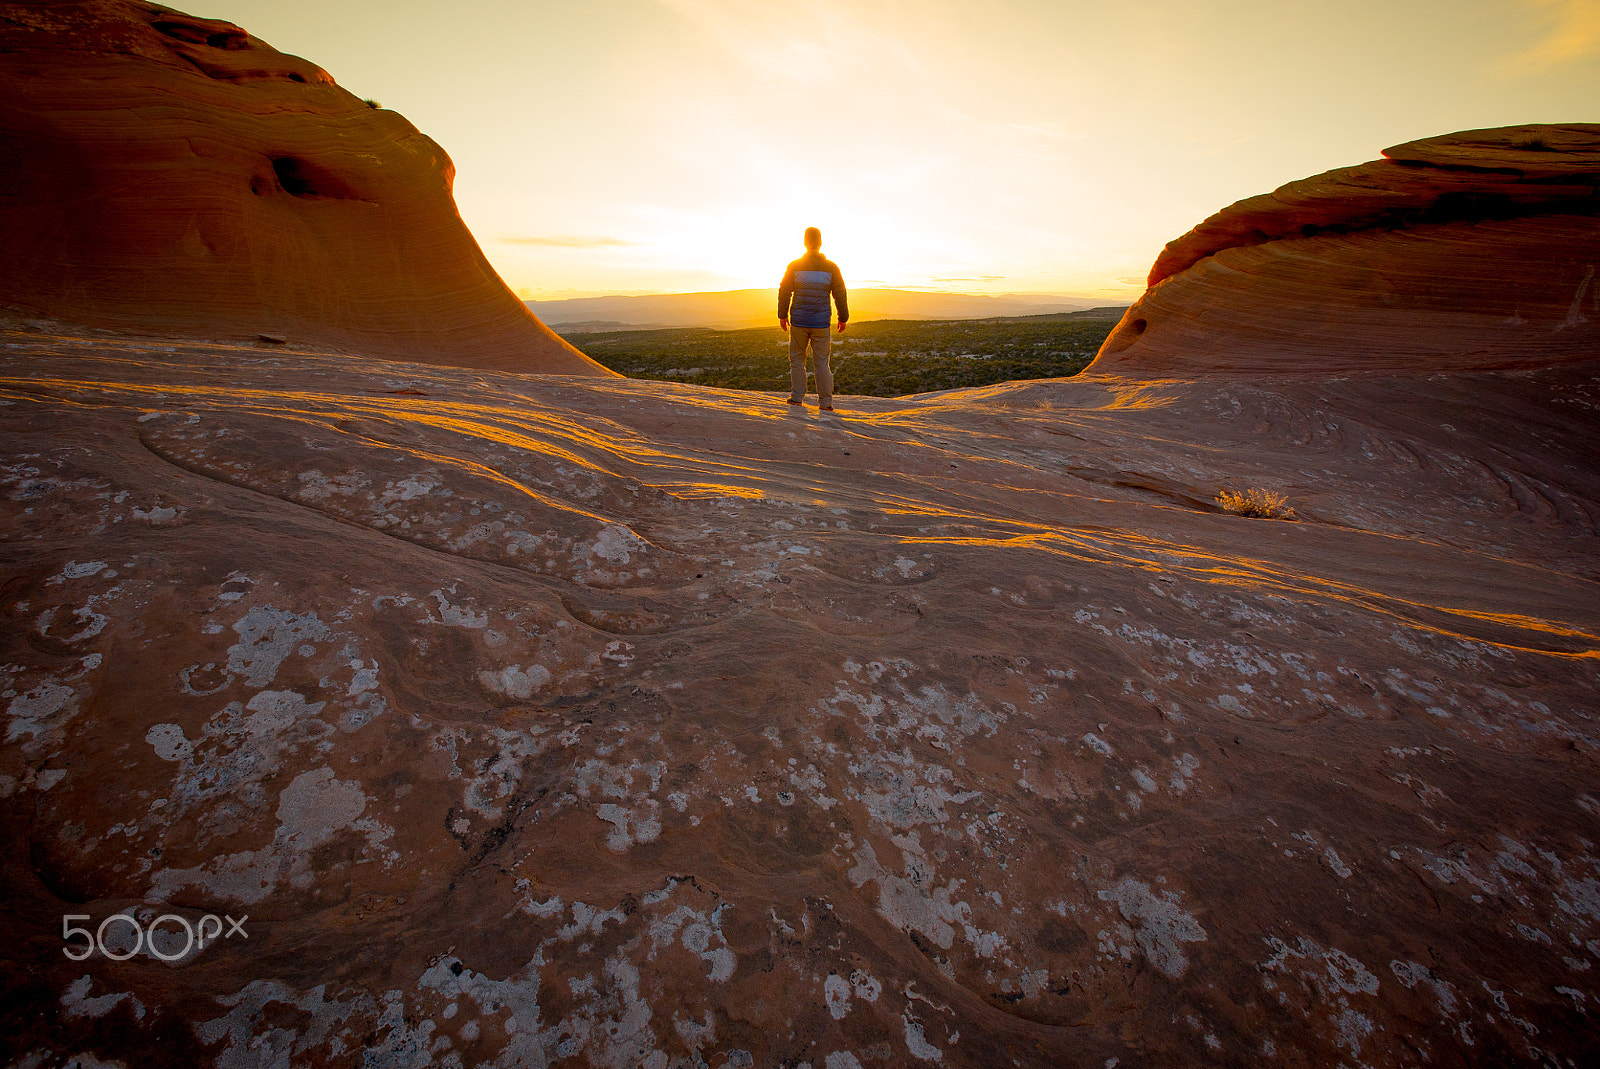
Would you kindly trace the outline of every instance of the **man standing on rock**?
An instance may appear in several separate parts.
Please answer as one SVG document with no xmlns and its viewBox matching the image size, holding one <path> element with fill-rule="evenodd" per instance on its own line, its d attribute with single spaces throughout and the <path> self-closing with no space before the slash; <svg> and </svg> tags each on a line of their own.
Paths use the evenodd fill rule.
<svg viewBox="0 0 1600 1069">
<path fill-rule="evenodd" d="M 811 227 L 804 231 L 805 255 L 788 265 L 780 286 L 777 311 L 780 328 L 789 332 L 790 343 L 791 395 L 788 404 L 800 406 L 807 391 L 806 353 L 808 345 L 812 354 L 820 411 L 832 411 L 832 377 L 829 362 L 830 342 L 829 331 L 832 315 L 830 300 L 837 305 L 839 334 L 844 334 L 849 316 L 846 288 L 837 265 L 820 253 L 821 236 L 819 228 Z"/>
</svg>

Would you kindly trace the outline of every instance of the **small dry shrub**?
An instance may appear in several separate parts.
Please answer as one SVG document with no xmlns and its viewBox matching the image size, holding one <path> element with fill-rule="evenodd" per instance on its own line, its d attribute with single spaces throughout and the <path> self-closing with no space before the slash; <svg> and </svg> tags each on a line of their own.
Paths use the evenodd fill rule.
<svg viewBox="0 0 1600 1069">
<path fill-rule="evenodd" d="M 1253 486 L 1243 493 L 1225 489 L 1219 493 L 1216 500 L 1223 510 L 1229 513 L 1243 516 L 1282 519 L 1293 519 L 1295 510 L 1288 505 L 1284 495 Z"/>
</svg>

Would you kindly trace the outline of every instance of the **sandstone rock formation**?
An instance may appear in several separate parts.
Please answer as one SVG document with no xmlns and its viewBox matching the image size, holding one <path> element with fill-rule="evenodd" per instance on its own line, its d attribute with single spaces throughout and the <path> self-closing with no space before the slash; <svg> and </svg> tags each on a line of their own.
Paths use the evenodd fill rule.
<svg viewBox="0 0 1600 1069">
<path fill-rule="evenodd" d="M 1580 1064 L 1600 1036 L 1600 842 L 1596 427 L 1600 385 L 1593 362 L 1531 372 L 1147 384 L 1092 376 L 915 399 L 844 401 L 845 419 L 822 424 L 766 397 L 656 383 L 541 379 L 335 357 L 10 334 L 1 360 L 0 831 L 0 1053 L 31 1066 L 92 1053 L 104 1064 L 982 1066 L 1274 1064 Z M 68 961 L 62 917 L 130 952 L 131 928 L 112 916 L 243 917 L 247 934 L 186 954 L 178 920 L 163 921 L 158 959 Z M 1209 503 L 1223 484 L 1287 491 L 1299 523 L 1222 516 Z"/>
<path fill-rule="evenodd" d="M 447 153 L 394 112 L 368 107 L 312 63 L 278 52 L 233 24 L 193 17 L 139 0 L 39 0 L 0 6 L 0 302 L 0 310 L 110 329 L 225 339 L 271 338 L 392 358 L 520 371 L 609 374 L 544 327 L 501 282 L 462 223 L 452 200 L 453 167 Z"/>
<path fill-rule="evenodd" d="M 1244 370 L 1295 370 L 1318 373 L 1379 369 L 1534 367 L 1565 359 L 1588 359 L 1600 345 L 1600 124 L 1568 124 L 1467 131 L 1389 148 L 1381 160 L 1328 172 L 1228 206 L 1167 246 L 1149 274 L 1149 289 L 1103 346 L 1098 370 L 1130 374 L 1204 374 Z"/>
<path fill-rule="evenodd" d="M 880 1067 L 1584 1065 L 1600 1040 L 1600 541 L 1600 361 L 1562 352 L 1541 368 L 1440 372 L 1430 359 L 1399 368 L 1392 334 L 1374 330 L 1351 354 L 1385 354 L 1372 375 L 1147 375 L 1097 374 L 905 399 L 840 399 L 841 418 L 820 420 L 766 396 L 630 380 L 541 377 L 170 340 L 0 333 L 0 1056 L 13 1065 Z M 1297 523 L 1225 515 L 1212 502 L 1219 488 L 1251 485 L 1288 494 Z M 82 962 L 62 920 L 104 944 Z M 183 935 L 218 917 L 203 948 Z"/>
</svg>

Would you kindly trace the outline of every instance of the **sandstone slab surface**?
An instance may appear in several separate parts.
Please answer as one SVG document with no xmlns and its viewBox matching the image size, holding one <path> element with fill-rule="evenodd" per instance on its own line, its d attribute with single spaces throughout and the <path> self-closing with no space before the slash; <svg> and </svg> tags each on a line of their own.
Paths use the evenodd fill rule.
<svg viewBox="0 0 1600 1069">
<path fill-rule="evenodd" d="M 1150 381 L 1100 374 L 908 399 L 842 399 L 840 419 L 793 410 L 778 397 L 647 382 L 517 374 L 110 336 L 0 335 L 0 1044 L 10 1062 L 51 1065 L 502 1066 L 1584 1065 L 1600 1021 L 1600 363 L 1569 361 L 1545 369 Z M 247 938 L 216 939 L 185 954 L 177 919 L 128 961 L 68 959 L 61 918 L 246 917 Z M 1294 522 L 1220 513 L 1220 487 L 1262 486 L 1286 494 Z M 109 951 L 132 950 L 130 921 L 108 922 Z"/>
<path fill-rule="evenodd" d="M 443 149 L 395 112 L 369 106 L 307 60 L 279 52 L 235 25 L 133 0 L 34 0 L 0 7 L 0 312 L 115 330 L 233 341 L 269 338 L 390 358 L 531 372 L 610 374 L 543 326 L 499 278 L 460 219 L 451 192 L 455 168 Z"/>
</svg>

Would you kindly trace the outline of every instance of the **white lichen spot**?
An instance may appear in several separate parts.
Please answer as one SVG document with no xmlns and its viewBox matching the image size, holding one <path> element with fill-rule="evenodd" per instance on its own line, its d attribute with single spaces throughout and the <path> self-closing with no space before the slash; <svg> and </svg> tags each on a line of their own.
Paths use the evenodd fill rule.
<svg viewBox="0 0 1600 1069">
<path fill-rule="evenodd" d="M 48 722 L 75 705 L 77 694 L 75 690 L 48 680 L 13 698 L 6 708 L 10 719 L 5 740 L 9 742 L 25 736 L 35 737 L 45 730 Z"/>
<path fill-rule="evenodd" d="M 152 726 L 145 735 L 145 741 L 152 746 L 157 756 L 165 761 L 183 761 L 189 759 L 193 752 L 193 744 L 186 738 L 182 728 L 175 723 L 163 723 Z"/>
<path fill-rule="evenodd" d="M 1333 847 L 1327 845 L 1323 852 L 1323 862 L 1336 875 L 1342 879 L 1348 878 L 1352 875 L 1352 871 L 1342 860 Z"/>
<path fill-rule="evenodd" d="M 486 629 L 488 624 L 488 613 L 474 613 L 471 609 L 456 605 L 452 605 L 442 590 L 433 590 L 430 595 L 438 602 L 439 614 L 436 619 L 431 612 L 427 610 L 427 622 L 471 629 Z"/>
<path fill-rule="evenodd" d="M 284 660 L 304 644 L 328 638 L 330 633 L 314 612 L 303 615 L 258 606 L 250 609 L 232 628 L 240 635 L 240 641 L 228 650 L 228 672 L 243 676 L 251 686 L 263 686 L 273 681 Z"/>
<path fill-rule="evenodd" d="M 682 904 L 670 913 L 652 922 L 649 930 L 652 946 L 649 957 L 653 959 L 661 948 L 672 943 L 676 938 L 684 948 L 697 955 L 708 967 L 708 979 L 714 982 L 724 982 L 732 977 L 737 963 L 737 958 L 728 946 L 720 926 L 720 916 L 728 907 L 725 903 L 708 912 L 695 910 Z"/>
<path fill-rule="evenodd" d="M 921 1023 L 908 1017 L 903 1019 L 905 1043 L 910 1054 L 920 1060 L 927 1061 L 942 1061 L 942 1051 L 927 1041 Z"/>
<path fill-rule="evenodd" d="M 526 700 L 551 680 L 552 676 L 549 670 L 541 665 L 530 665 L 525 669 L 516 664 L 497 670 L 482 670 L 478 672 L 478 679 L 488 690 L 519 700 Z"/>
<path fill-rule="evenodd" d="M 128 1002 L 136 1019 L 143 1019 L 147 1010 L 140 1000 L 129 991 L 91 997 L 89 993 L 94 985 L 91 975 L 85 974 L 70 984 L 60 998 L 60 1003 L 67 1018 L 100 1018 L 109 1013 L 124 1001 Z M 87 1063 L 81 1057 L 72 1060 L 85 1067 Z M 113 926 L 113 931 L 120 926 Z"/>
<path fill-rule="evenodd" d="M 879 886 L 878 911 L 901 931 L 917 931 L 942 949 L 949 949 L 953 944 L 957 923 L 965 927 L 972 914 L 968 903 L 952 900 L 953 886 L 930 887 L 928 877 L 932 874 L 921 871 L 917 859 L 908 859 L 912 870 L 908 878 L 891 874 L 879 863 L 871 844 L 862 842 L 855 852 L 856 863 L 846 874 L 858 888 L 875 881 Z"/>
<path fill-rule="evenodd" d="M 883 989 L 880 981 L 864 970 L 857 970 L 851 974 L 851 985 L 855 995 L 869 1002 L 875 1002 L 879 997 Z"/>
<path fill-rule="evenodd" d="M 833 1019 L 841 1020 L 848 1014 L 851 1003 L 851 986 L 844 978 L 835 973 L 830 973 L 825 980 L 823 986 L 824 1000 Z"/>
<path fill-rule="evenodd" d="M 636 534 L 624 527 L 616 525 L 610 525 L 604 528 L 588 549 L 591 554 L 612 564 L 619 565 L 629 563 L 632 553 L 641 551 L 646 545 Z"/>
<path fill-rule="evenodd" d="M 1199 761 L 1194 755 L 1186 752 L 1173 760 L 1174 770 L 1169 782 L 1169 788 L 1175 793 L 1181 794 L 1186 792 L 1199 766 Z"/>
<path fill-rule="evenodd" d="M 1345 1009 L 1336 1020 L 1336 1043 L 1350 1053 L 1353 1057 L 1359 1055 L 1362 1040 L 1373 1033 L 1374 1025 L 1371 1019 L 1352 1009 Z"/>
<path fill-rule="evenodd" d="M 613 825 L 612 831 L 608 833 L 607 847 L 616 852 L 624 852 L 635 843 L 648 843 L 659 837 L 661 826 L 658 814 L 659 806 L 653 799 L 647 799 L 639 809 L 629 809 L 613 803 L 604 803 L 595 810 L 600 819 Z"/>
<path fill-rule="evenodd" d="M 275 842 L 304 853 L 328 841 L 360 816 L 367 801 L 358 781 L 339 781 L 330 767 L 325 766 L 298 775 L 281 793 L 277 810 L 280 825 Z"/>
<path fill-rule="evenodd" d="M 1103 756 L 1110 757 L 1114 751 L 1110 744 L 1093 733 L 1086 733 L 1081 740 L 1092 749 Z"/>
<path fill-rule="evenodd" d="M 107 569 L 107 565 L 100 561 L 81 562 L 71 561 L 64 566 L 61 573 L 46 580 L 47 585 L 55 585 L 64 581 L 92 577 Z"/>
<path fill-rule="evenodd" d="M 354 660 L 350 666 L 353 671 L 352 679 L 347 690 L 347 696 L 353 697 L 377 689 L 379 669 L 376 663 L 367 667 L 362 660 Z"/>
<path fill-rule="evenodd" d="M 1431 968 L 1416 962 L 1393 960 L 1388 964 L 1391 970 L 1403 986 L 1410 990 L 1420 983 L 1431 989 L 1440 1007 L 1441 1014 L 1448 1018 L 1454 1016 L 1457 1010 L 1457 999 L 1453 985 L 1438 978 Z"/>
<path fill-rule="evenodd" d="M 1186 973 L 1189 962 L 1182 948 L 1185 943 L 1206 941 L 1206 931 L 1193 916 L 1181 909 L 1175 892 L 1164 892 L 1158 897 L 1146 884 L 1127 876 L 1112 889 L 1098 891 L 1098 898 L 1115 903 L 1124 920 L 1136 926 L 1134 935 L 1150 964 L 1170 978 L 1179 979 Z"/>
</svg>

